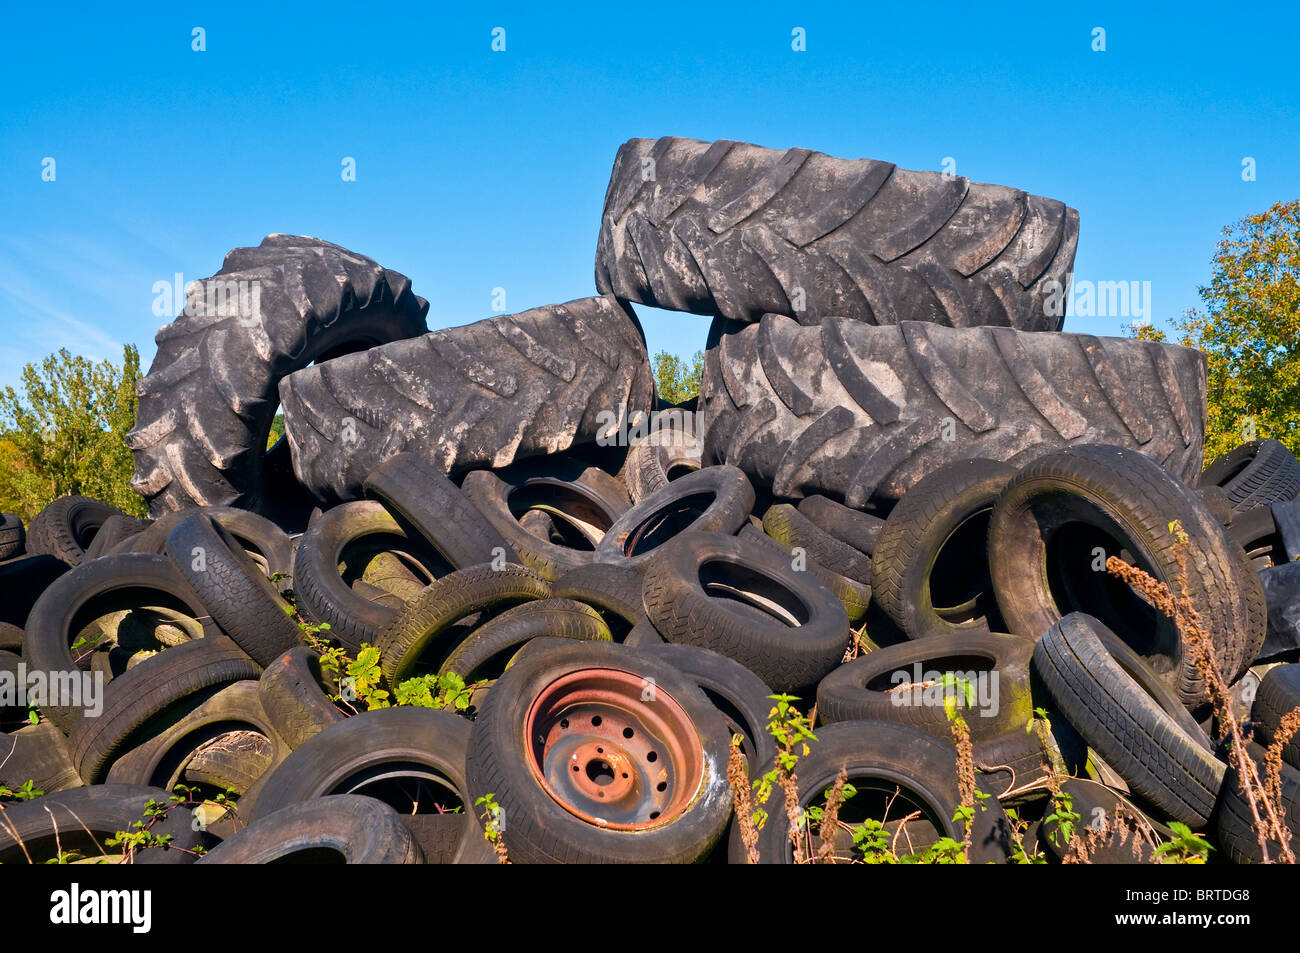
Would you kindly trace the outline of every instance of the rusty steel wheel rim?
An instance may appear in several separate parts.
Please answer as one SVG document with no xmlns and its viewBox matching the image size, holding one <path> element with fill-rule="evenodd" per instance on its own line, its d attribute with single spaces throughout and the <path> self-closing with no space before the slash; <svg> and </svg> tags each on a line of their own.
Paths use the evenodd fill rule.
<svg viewBox="0 0 1300 953">
<path fill-rule="evenodd" d="M 704 777 L 704 753 L 697 729 L 684 708 L 650 679 L 617 669 L 593 668 L 567 673 L 544 688 L 531 703 L 524 727 L 526 756 L 531 773 L 547 794 L 569 813 L 593 825 L 612 830 L 645 830 L 668 824 L 681 816 L 696 798 Z"/>
</svg>

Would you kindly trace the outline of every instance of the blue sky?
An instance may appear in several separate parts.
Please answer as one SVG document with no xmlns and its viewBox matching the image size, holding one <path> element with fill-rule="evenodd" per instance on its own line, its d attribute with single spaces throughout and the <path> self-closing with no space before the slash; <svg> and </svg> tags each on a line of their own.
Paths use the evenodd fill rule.
<svg viewBox="0 0 1300 953">
<path fill-rule="evenodd" d="M 449 9 L 323 2 L 296 5 L 8 6 L 0 49 L 0 384 L 14 382 L 22 365 L 62 346 L 95 357 L 119 357 L 121 342 L 139 343 L 146 367 L 153 354 L 153 284 L 181 272 L 187 281 L 213 275 L 229 247 L 257 244 L 270 231 L 312 234 L 354 248 L 411 277 L 436 329 L 489 316 L 494 288 L 504 287 L 509 311 L 594 294 L 593 261 L 601 205 L 615 149 L 630 136 L 729 138 L 938 170 L 948 156 L 962 175 L 1062 199 L 1082 213 L 1076 279 L 1151 282 L 1152 317 L 1159 323 L 1194 305 L 1223 225 L 1300 193 L 1300 103 L 1292 66 L 1300 35 L 1300 9 L 1293 5 L 1086 5 L 1067 11 L 1054 4 L 769 5 L 606 4 L 540 13 L 536 4 Z M 651 348 L 689 354 L 704 343 L 707 318 L 641 309 Z M 1066 329 L 1117 334 L 1124 318 L 1076 316 Z M 355 183 L 339 176 L 344 156 L 357 159 Z M 506 28 L 506 52 L 491 51 L 492 29 Z M 206 30 L 206 52 L 191 51 L 192 28 Z M 56 181 L 41 181 L 42 159 L 56 158 Z M 791 50 L 793 28 L 805 29 L 807 51 Z M 1242 159 L 1255 158 L 1256 181 L 1242 181 Z M 1106 52 L 1092 51 L 1094 27 L 1105 28 Z"/>
</svg>

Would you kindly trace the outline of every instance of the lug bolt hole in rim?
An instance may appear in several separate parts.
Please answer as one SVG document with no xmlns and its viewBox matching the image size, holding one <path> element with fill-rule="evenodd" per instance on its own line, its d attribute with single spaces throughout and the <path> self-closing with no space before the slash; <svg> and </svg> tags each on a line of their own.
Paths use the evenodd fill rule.
<svg viewBox="0 0 1300 953">
<path fill-rule="evenodd" d="M 567 673 L 544 688 L 531 703 L 524 726 L 527 761 L 533 777 L 554 801 L 575 817 L 610 830 L 644 830 L 672 822 L 688 808 L 702 787 L 705 757 L 696 727 L 684 708 L 659 687 L 647 692 L 647 680 L 636 674 L 614 669 L 594 668 Z"/>
</svg>

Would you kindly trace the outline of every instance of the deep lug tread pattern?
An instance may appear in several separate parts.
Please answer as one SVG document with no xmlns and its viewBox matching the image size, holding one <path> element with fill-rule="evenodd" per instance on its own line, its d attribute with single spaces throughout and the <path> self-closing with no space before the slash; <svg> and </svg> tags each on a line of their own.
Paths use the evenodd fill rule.
<svg viewBox="0 0 1300 953">
<path fill-rule="evenodd" d="M 482 321 L 376 347 L 297 372 L 281 383 L 280 392 L 295 471 L 299 481 L 324 502 L 360 498 L 365 477 L 388 458 L 408 450 L 445 473 L 506 466 L 518 458 L 551 454 L 594 442 L 623 408 L 629 416 L 650 411 L 653 393 L 649 362 L 634 316 L 614 299 L 606 297 L 582 299 Z"/>
<path fill-rule="evenodd" d="M 272 484 L 267 471 L 273 460 L 262 452 L 277 400 L 277 385 L 287 374 L 346 349 L 376 345 L 424 333 L 428 302 L 410 293 L 410 280 L 340 246 L 305 236 L 269 235 L 259 247 L 232 249 L 218 274 L 191 288 L 187 310 L 157 333 L 158 355 L 137 389 L 140 400 L 136 426 L 126 438 L 137 459 L 133 487 L 147 499 L 154 516 L 196 505 L 234 505 L 275 517 L 300 507 L 291 490 Z M 260 296 L 257 314 L 242 305 L 224 306 L 218 294 L 204 294 L 209 282 L 255 282 Z M 286 447 L 275 464 L 287 470 Z"/>
<path fill-rule="evenodd" d="M 898 499 L 923 474 L 947 462 L 982 457 L 1016 464 L 1071 445 L 1106 443 L 1142 449 L 1181 479 L 1195 478 L 1202 458 L 1206 382 L 1205 357 L 1191 349 L 1134 340 L 1017 331 L 1004 328 L 951 329 L 928 323 L 875 327 L 845 318 L 825 318 L 820 329 L 801 327 L 792 319 L 770 313 L 756 326 L 724 334 L 706 362 L 700 401 L 705 430 L 704 460 L 740 466 L 758 484 L 771 484 L 776 495 L 791 498 L 820 493 L 843 499 L 852 508 Z"/>
<path fill-rule="evenodd" d="M 724 140 L 714 142 L 668 137 L 627 141 L 616 154 L 597 244 L 596 281 L 599 291 L 647 305 L 755 322 L 766 312 L 794 314 L 802 324 L 815 324 L 830 314 L 880 324 L 913 320 L 960 326 L 999 323 L 1027 330 L 1059 330 L 1063 316 L 1048 314 L 1055 281 L 1062 288 L 1072 268 L 1078 230 L 1078 212 L 1052 200 L 947 174 L 901 170 L 886 161 L 840 159 L 802 148 L 778 150 Z"/>
</svg>

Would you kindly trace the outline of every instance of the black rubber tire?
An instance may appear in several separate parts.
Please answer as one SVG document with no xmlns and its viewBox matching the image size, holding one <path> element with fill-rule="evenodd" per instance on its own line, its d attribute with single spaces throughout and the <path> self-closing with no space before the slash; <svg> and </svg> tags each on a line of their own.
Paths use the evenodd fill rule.
<svg viewBox="0 0 1300 953">
<path fill-rule="evenodd" d="M 1107 823 L 1121 805 L 1126 812 L 1146 817 L 1137 807 L 1127 802 L 1121 795 L 1100 783 L 1087 778 L 1072 778 L 1061 782 L 1061 790 L 1071 798 L 1071 811 L 1081 816 L 1075 824 L 1075 834 L 1087 837 L 1090 827 L 1100 822 Z M 1129 837 L 1122 844 L 1113 832 L 1107 840 L 1094 842 L 1089 853 L 1090 862 L 1096 864 L 1150 864 L 1155 849 L 1142 838 Z M 1061 843 L 1062 837 L 1057 822 L 1045 819 L 1038 832 L 1038 840 L 1057 860 L 1064 859 L 1069 843 Z M 1164 826 L 1147 818 L 1155 830 L 1159 831 Z"/>
<path fill-rule="evenodd" d="M 258 679 L 262 668 L 228 638 L 205 638 L 176 646 L 148 659 L 109 682 L 103 693 L 103 711 L 96 717 L 84 717 L 75 723 L 70 734 L 74 767 L 88 784 L 99 783 L 106 775 L 115 756 L 156 736 L 223 686 L 245 679 Z"/>
<path fill-rule="evenodd" d="M 742 737 L 741 750 L 746 755 L 750 777 L 757 777 L 775 765 L 776 744 L 767 727 L 774 704 L 771 698 L 773 692 L 757 675 L 739 663 L 716 652 L 697 646 L 661 643 L 644 645 L 639 650 L 651 657 L 662 659 L 693 680 L 723 717 L 731 733 Z"/>
<path fill-rule="evenodd" d="M 548 598 L 524 603 L 509 609 L 478 626 L 447 658 L 440 667 L 439 673 L 451 672 L 461 676 L 468 683 L 498 678 L 518 650 L 534 638 L 551 637 L 587 641 L 612 641 L 610 630 L 598 612 L 586 604 L 563 598 Z"/>
<path fill-rule="evenodd" d="M 125 515 L 114 515 L 105 520 L 85 551 L 84 560 L 91 560 L 116 551 L 135 536 L 144 531 L 149 526 L 149 521 L 141 520 Z"/>
<path fill-rule="evenodd" d="M 400 815 L 422 850 L 425 864 L 432 865 L 454 863 L 467 829 L 472 822 L 463 814 L 449 813 L 433 814 Z"/>
<path fill-rule="evenodd" d="M 1234 513 L 1244 513 L 1253 508 L 1273 503 L 1294 500 L 1300 492 L 1300 461 L 1284 446 L 1275 439 L 1259 439 L 1242 445 L 1213 461 L 1200 476 L 1199 483 L 1201 487 L 1219 486 L 1226 492 Z"/>
<path fill-rule="evenodd" d="M 511 547 L 491 523 L 474 506 L 461 490 L 440 471 L 413 453 L 404 453 L 388 459 L 365 479 L 363 486 L 367 495 L 381 500 L 391 512 L 411 526 L 457 570 L 488 562 L 512 553 Z"/>
<path fill-rule="evenodd" d="M 566 573 L 593 564 L 596 544 L 628 509 L 627 497 L 619 484 L 605 472 L 571 456 L 525 462 L 500 473 L 480 469 L 468 474 L 462 484 L 463 492 L 509 544 L 519 561 L 550 582 Z M 563 544 L 541 538 L 519 523 L 526 511 L 541 510 L 551 517 L 552 527 L 563 536 Z"/>
<path fill-rule="evenodd" d="M 922 673 L 975 672 L 996 674 L 997 682 L 989 681 L 992 706 L 986 706 L 975 685 L 970 686 L 978 693 L 973 705 L 959 704 L 978 752 L 979 743 L 1024 729 L 1033 717 L 1034 704 L 1030 692 L 1030 664 L 1034 641 L 1007 634 L 966 632 L 943 634 L 878 649 L 836 668 L 819 683 L 817 691 L 818 720 L 829 724 L 844 721 L 890 721 L 913 725 L 941 739 L 951 739 L 949 715 L 941 700 L 897 690 L 903 685 L 916 683 L 910 676 L 920 664 Z M 958 687 L 947 693 L 960 700 Z"/>
<path fill-rule="evenodd" d="M 121 831 L 130 831 L 134 823 L 141 820 L 150 801 L 166 806 L 169 799 L 168 791 L 131 785 L 96 785 L 46 795 L 23 803 L 7 805 L 0 817 L 0 864 L 26 864 L 29 856 L 34 863 L 55 857 L 58 850 L 79 852 L 87 858 L 115 849 L 103 847 L 103 841 Z M 186 864 L 195 862 L 195 854 L 186 852 L 202 845 L 202 835 L 192 827 L 190 811 L 173 809 L 156 818 L 150 829 L 154 835 L 171 838 L 168 846 L 144 848 L 135 855 L 134 862 L 149 864 Z"/>
<path fill-rule="evenodd" d="M 498 571 L 489 565 L 460 570 L 434 582 L 406 605 L 379 635 L 376 644 L 380 651 L 381 669 L 388 684 L 395 686 L 411 675 L 424 655 L 434 655 L 424 660 L 433 670 L 444 662 L 456 643 L 447 645 L 447 634 L 456 622 L 472 614 L 512 607 L 521 603 L 550 598 L 552 593 L 549 583 L 525 567 L 514 564 L 507 564 Z"/>
<path fill-rule="evenodd" d="M 166 544 L 168 558 L 194 589 L 221 629 L 250 657 L 260 665 L 267 665 L 281 653 L 301 642 L 301 633 L 291 614 L 292 608 L 262 571 L 245 553 L 236 540 L 210 518 L 200 514 L 186 518 L 169 534 Z"/>
<path fill-rule="evenodd" d="M 865 586 L 872 586 L 872 559 L 863 553 L 825 532 L 790 504 L 781 503 L 769 507 L 763 515 L 763 529 L 766 534 L 789 547 L 801 547 L 808 557 L 822 566 Z"/>
<path fill-rule="evenodd" d="M 17 689 L 25 681 L 19 678 L 23 661 L 19 654 L 8 651 L 0 651 L 0 684 L 4 689 L 0 696 L 0 735 L 21 728 L 23 724 L 27 723 L 29 710 L 27 704 L 20 704 Z"/>
<path fill-rule="evenodd" d="M 404 538 L 410 546 L 402 551 L 432 580 L 453 570 L 421 538 L 408 531 L 380 501 L 358 501 L 334 507 L 313 518 L 299 542 L 294 562 L 294 592 L 302 611 L 312 619 L 329 624 L 328 636 L 338 640 L 352 655 L 359 651 L 362 643 L 373 644 L 381 632 L 397 617 L 399 610 L 392 605 L 373 599 L 351 587 L 338 570 L 346 551 L 368 537 L 381 539 Z"/>
<path fill-rule="evenodd" d="M 810 571 L 833 593 L 844 609 L 850 623 L 856 625 L 866 617 L 871 603 L 871 588 L 830 570 L 814 560 L 810 560 L 805 552 L 801 555 L 795 552 L 794 548 L 773 538 L 756 526 L 747 525 L 736 535 L 739 539 L 756 541 L 779 552 L 792 569 L 801 564 Z"/>
<path fill-rule="evenodd" d="M 885 521 L 880 517 L 851 508 L 822 495 L 811 495 L 799 501 L 797 509 L 821 529 L 867 556 L 873 556 L 875 545 Z"/>
<path fill-rule="evenodd" d="M 75 495 L 60 498 L 47 505 L 32 521 L 27 531 L 27 552 L 31 554 L 47 554 L 62 560 L 71 566 L 81 565 L 100 527 L 113 516 L 124 516 L 121 510 L 106 503 Z"/>
<path fill-rule="evenodd" d="M 755 494 L 750 482 L 741 471 L 732 467 L 708 467 L 682 477 L 647 497 L 623 514 L 609 529 L 595 550 L 595 561 L 609 563 L 644 573 L 653 561 L 658 548 L 677 536 L 694 532 L 718 533 L 732 535 L 741 529 L 754 506 Z"/>
<path fill-rule="evenodd" d="M 1226 530 L 1228 538 L 1242 550 L 1253 567 L 1258 571 L 1289 562 L 1283 540 L 1278 530 L 1271 507 L 1267 505 L 1261 505 L 1237 514 Z"/>
<path fill-rule="evenodd" d="M 870 786 L 882 784 L 903 789 L 941 833 L 961 842 L 965 827 L 953 815 L 961 803 L 957 774 L 957 752 L 954 747 L 915 727 L 888 722 L 849 721 L 816 728 L 817 741 L 809 743 L 809 753 L 799 759 L 797 774 L 800 805 L 805 808 L 821 800 L 822 792 L 833 785 L 841 769 L 860 792 L 858 797 L 865 797 Z M 977 802 L 969 860 L 971 864 L 1005 863 L 1010 851 L 1009 822 L 999 802 L 991 797 Z M 759 863 L 789 864 L 793 861 L 781 787 L 777 786 L 767 804 L 754 804 L 767 810 L 768 821 L 759 833 Z M 738 836 L 733 835 L 730 854 L 733 863 L 748 862 Z"/>
<path fill-rule="evenodd" d="M 23 630 L 19 627 L 7 622 L 0 622 L 0 652 L 8 652 L 18 655 L 22 655 L 22 648 Z"/>
<path fill-rule="evenodd" d="M 1000 324 L 1035 330 L 1059 330 L 1063 317 L 1047 308 L 1052 290 L 1069 280 L 1078 236 L 1078 213 L 1057 201 L 944 173 L 908 171 L 879 160 L 844 160 L 806 149 L 773 150 L 746 143 L 669 138 L 628 140 L 618 151 L 605 200 L 596 261 L 597 289 L 655 307 L 754 321 L 767 312 L 794 314 L 809 325 L 828 315 L 847 316 L 877 324 L 916 319 L 951 325 Z"/>
<path fill-rule="evenodd" d="M 189 754 L 180 779 L 187 783 L 207 785 L 221 791 L 232 791 L 239 796 L 253 787 L 271 768 L 277 756 L 274 743 L 267 736 L 251 729 L 239 729 L 221 734 L 203 747 Z M 287 753 L 287 748 L 278 755 Z"/>
<path fill-rule="evenodd" d="M 648 617 L 666 641 L 710 648 L 744 665 L 777 691 L 790 691 L 813 685 L 840 663 L 849 642 L 848 617 L 836 598 L 811 572 L 796 572 L 780 554 L 759 544 L 719 534 L 689 533 L 665 545 L 646 573 L 643 596 Z"/>
<path fill-rule="evenodd" d="M 58 558 L 44 554 L 23 556 L 0 564 L 0 622 L 20 630 L 26 627 L 29 614 L 45 591 L 60 577 L 71 570 L 69 564 Z"/>
<path fill-rule="evenodd" d="M 203 857 L 198 863 L 212 864 L 327 863 L 341 858 L 348 864 L 424 864 L 424 855 L 410 828 L 391 807 L 373 798 L 353 795 L 335 795 L 290 805 L 260 819 L 223 842 Z"/>
<path fill-rule="evenodd" d="M 759 324 L 728 335 L 707 354 L 700 396 L 704 415 L 706 460 L 736 465 L 779 498 L 827 493 L 858 509 L 895 502 L 924 475 L 945 463 L 982 457 L 1015 464 L 1075 444 L 1109 443 L 1140 449 L 1184 480 L 1196 476 L 1203 455 L 1206 358 L 1196 350 L 1146 341 L 1075 334 L 1032 333 L 989 327 L 953 329 L 917 322 L 878 328 L 847 319 L 828 319 L 818 328 L 801 327 L 785 317 L 767 316 Z"/>
<path fill-rule="evenodd" d="M 543 455 L 595 442 L 616 427 L 616 411 L 649 413 L 653 392 L 650 367 L 639 325 L 627 306 L 610 297 L 592 297 L 487 319 L 329 361 L 290 375 L 279 388 L 297 478 L 324 502 L 359 498 L 364 478 L 388 457 L 410 450 L 447 474 L 483 467 L 500 468 L 519 458 Z"/>
<path fill-rule="evenodd" d="M 409 279 L 341 246 L 310 237 L 272 234 L 258 246 L 229 251 L 219 273 L 201 284 L 207 295 L 187 297 L 187 312 L 156 333 L 157 353 L 148 374 L 138 383 L 139 407 L 136 426 L 126 438 L 137 459 L 133 488 L 148 500 L 152 516 L 197 505 L 230 505 L 252 510 L 281 521 L 304 522 L 309 508 L 289 469 L 289 441 L 265 451 L 277 407 L 277 387 L 286 376 L 319 360 L 425 333 L 428 303 L 411 292 Z M 220 288 L 226 282 L 257 282 L 243 287 L 259 290 L 258 308 L 222 306 Z"/>
<path fill-rule="evenodd" d="M 633 627 L 623 639 L 621 644 L 633 648 L 640 648 L 657 645 L 667 644 L 662 636 L 647 618 L 638 623 Z"/>
<path fill-rule="evenodd" d="M 0 561 L 12 559 L 25 554 L 26 532 L 21 517 L 15 513 L 2 513 L 0 517 Z"/>
<path fill-rule="evenodd" d="M 214 506 L 171 512 L 151 522 L 142 532 L 123 544 L 125 551 L 164 554 L 166 541 L 171 532 L 181 521 L 198 512 L 213 519 L 232 537 L 238 541 L 243 550 L 261 566 L 265 575 L 279 574 L 292 581 L 294 557 L 294 543 L 282 528 L 259 514 L 226 506 Z"/>
<path fill-rule="evenodd" d="M 24 654 L 30 670 L 48 672 L 72 672 L 89 669 L 89 662 L 76 662 L 70 648 L 76 634 L 71 627 L 80 623 L 83 611 L 105 614 L 113 609 L 145 605 L 169 604 L 181 607 L 201 626 L 205 639 L 222 635 L 198 596 L 166 557 L 146 554 L 121 554 L 104 557 L 78 567 L 60 578 L 45 591 L 32 610 L 24 634 Z M 42 713 L 66 732 L 80 719 L 80 709 L 49 704 L 42 707 Z"/>
<path fill-rule="evenodd" d="M 878 605 L 911 639 L 948 632 L 1004 628 L 989 575 L 987 556 L 987 525 L 995 503 L 1017 472 L 1013 466 L 988 460 L 977 459 L 942 466 L 916 483 L 890 513 L 879 536 L 871 564 L 871 590 Z M 935 606 L 936 592 L 943 606 Z"/>
<path fill-rule="evenodd" d="M 1282 664 L 1267 672 L 1258 687 L 1250 715 L 1254 726 L 1254 740 L 1266 747 L 1271 746 L 1285 716 L 1300 707 L 1300 664 Z M 1300 771 L 1300 733 L 1296 733 L 1281 750 L 1282 760 Z"/>
<path fill-rule="evenodd" d="M 1081 736 L 1124 778 L 1134 793 L 1160 810 L 1165 817 L 1199 829 L 1208 822 L 1224 777 L 1225 765 L 1215 758 L 1210 742 L 1173 694 L 1140 657 L 1096 619 L 1081 613 L 1071 613 L 1045 632 L 1034 650 L 1033 665 L 1058 707 Z"/>
<path fill-rule="evenodd" d="M 29 781 L 33 782 L 33 787 L 48 794 L 85 786 L 72 764 L 71 752 L 66 737 L 53 722 L 43 721 L 35 725 L 28 724 L 17 730 L 0 735 L 0 785 L 16 790 Z"/>
<path fill-rule="evenodd" d="M 247 815 L 253 822 L 290 805 L 325 796 L 363 792 L 367 782 L 389 773 L 418 772 L 432 775 L 462 802 L 464 815 L 473 818 L 464 831 L 455 862 L 469 863 L 491 858 L 466 777 L 466 754 L 471 734 L 471 723 L 449 712 L 415 707 L 395 707 L 364 712 L 324 729 L 290 754 L 267 778 Z"/>
<path fill-rule="evenodd" d="M 650 417 L 650 430 L 647 436 L 632 443 L 628 450 L 623 467 L 624 477 L 632 502 L 637 503 L 666 486 L 673 480 L 702 467 L 703 435 L 696 432 L 694 414 L 685 419 L 692 422 L 691 427 L 681 426 L 685 421 L 678 422 L 664 416 L 666 411 L 655 411 Z"/>
<path fill-rule="evenodd" d="M 296 748 L 329 726 L 344 719 L 345 715 L 325 694 L 318 653 L 305 646 L 298 646 L 283 653 L 266 666 L 259 680 L 259 700 L 274 729 L 290 748 Z"/>
<path fill-rule="evenodd" d="M 225 685 L 210 693 L 206 688 L 200 690 L 203 698 L 197 705 L 187 702 L 182 708 L 190 708 L 178 717 L 174 711 L 168 711 L 160 728 L 157 722 L 148 725 L 149 738 L 134 740 L 117 756 L 104 776 L 108 782 L 142 784 L 171 790 L 175 784 L 197 781 L 190 771 L 194 757 L 204 750 L 215 750 L 210 744 L 234 733 L 256 736 L 263 744 L 241 753 L 232 750 L 227 779 L 240 796 L 263 774 L 287 755 L 290 748 L 278 735 L 260 702 L 257 680 L 243 679 Z"/>
<path fill-rule="evenodd" d="M 725 775 L 730 736 L 722 717 L 692 680 L 664 661 L 623 646 L 565 640 L 537 640 L 515 662 L 489 694 L 476 720 L 466 764 L 471 791 L 476 797 L 491 793 L 504 814 L 504 838 L 511 860 L 518 863 L 693 863 L 702 861 L 722 835 L 731 811 L 731 796 Z M 565 809 L 536 782 L 529 765 L 529 741 L 521 731 L 531 704 L 544 688 L 564 674 L 588 668 L 609 668 L 631 673 L 654 685 L 656 692 L 677 702 L 693 722 L 703 749 L 704 773 L 698 793 L 677 820 L 630 833 L 587 823 Z"/>
<path fill-rule="evenodd" d="M 1198 486 L 1194 488 L 1208 509 L 1220 523 L 1226 527 L 1231 526 L 1234 515 L 1231 501 L 1226 492 L 1220 486 Z"/>
<path fill-rule="evenodd" d="M 1263 862 L 1249 802 L 1239 789 L 1236 770 L 1229 768 L 1222 787 L 1214 818 L 1215 839 L 1230 862 L 1237 864 L 1257 864 Z M 1280 819 L 1291 834 L 1289 845 L 1293 853 L 1300 853 L 1300 770 L 1285 762 L 1281 767 L 1280 773 L 1283 814 Z M 1257 744 L 1251 743 L 1246 746 L 1262 781 L 1266 776 L 1266 749 Z M 1268 844 L 1270 860 L 1277 863 L 1279 854 L 1279 845 L 1271 839 Z"/>
<path fill-rule="evenodd" d="M 1077 446 L 1034 462 L 1012 481 L 993 511 L 988 533 L 990 569 L 998 605 L 1011 632 L 1035 638 L 1070 611 L 1092 612 L 1139 653 L 1191 709 L 1204 701 L 1206 688 L 1184 639 L 1172 621 L 1103 569 L 1096 548 L 1108 555 L 1131 554 L 1130 561 L 1173 589 L 1176 585 L 1178 539 L 1172 524 L 1177 519 L 1188 538 L 1185 546 L 1189 595 L 1215 647 L 1216 660 L 1228 684 L 1234 683 L 1257 656 L 1267 633 L 1267 611 L 1259 578 L 1199 498 L 1146 456 L 1130 450 L 1105 446 Z"/>
<path fill-rule="evenodd" d="M 639 574 L 618 565 L 594 563 L 568 572 L 553 583 L 553 596 L 585 603 L 605 613 L 607 618 L 611 615 L 625 624 L 624 628 L 634 627 L 646 618 L 642 596 L 642 580 Z"/>
</svg>

